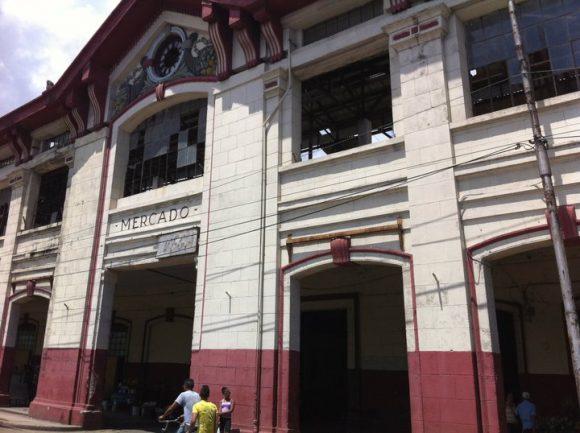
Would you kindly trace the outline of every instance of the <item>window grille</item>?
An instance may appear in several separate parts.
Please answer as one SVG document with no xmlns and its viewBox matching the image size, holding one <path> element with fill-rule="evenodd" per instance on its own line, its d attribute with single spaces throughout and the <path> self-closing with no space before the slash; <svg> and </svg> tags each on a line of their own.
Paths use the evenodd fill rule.
<svg viewBox="0 0 580 433">
<path fill-rule="evenodd" d="M 43 140 L 40 147 L 40 153 L 56 148 L 61 148 L 67 146 L 70 142 L 70 133 L 71 132 L 67 131 L 63 133 L 47 139 Z"/>
<path fill-rule="evenodd" d="M 207 100 L 191 102 L 172 107 L 151 117 L 138 126 L 130 137 L 130 145 L 129 156 L 125 179 L 124 195 L 128 196 L 203 175 L 206 113 Z"/>
<path fill-rule="evenodd" d="M 383 14 L 383 0 L 374 0 L 354 9 L 305 29 L 303 32 L 303 45 L 307 45 L 319 40 L 326 38 L 378 16 Z"/>
<path fill-rule="evenodd" d="M 128 354 L 129 332 L 129 326 L 121 323 L 113 323 L 111 330 L 111 333 L 109 345 L 109 355 L 112 356 L 126 358 Z"/>
<path fill-rule="evenodd" d="M 29 351 L 34 351 L 36 347 L 37 329 L 36 325 L 29 323 L 22 323 L 18 326 L 16 346 L 16 350 Z"/>
<path fill-rule="evenodd" d="M 68 179 L 68 166 L 63 167 L 45 174 L 41 178 L 37 206 L 36 215 L 34 221 L 34 227 L 38 227 L 62 221 L 64 203 L 65 199 Z"/>
<path fill-rule="evenodd" d="M 518 5 L 517 11 L 524 47 L 530 63 L 532 82 L 537 100 L 543 99 L 580 90 L 580 19 L 577 2 L 570 0 L 529 0 Z M 469 74 L 473 114 L 478 115 L 525 103 L 520 67 L 517 61 L 509 16 L 506 8 L 465 23 L 466 28 Z"/>
<path fill-rule="evenodd" d="M 14 157 L 10 157 L 2 160 L 0 160 L 0 168 L 8 167 L 9 166 L 13 165 L 15 160 Z"/>
<path fill-rule="evenodd" d="M 387 54 L 367 59 L 309 79 L 302 83 L 302 127 L 301 160 L 312 159 L 333 153 L 376 142 L 387 140 L 394 137 L 392 126 L 392 112 L 389 63 Z"/>
</svg>

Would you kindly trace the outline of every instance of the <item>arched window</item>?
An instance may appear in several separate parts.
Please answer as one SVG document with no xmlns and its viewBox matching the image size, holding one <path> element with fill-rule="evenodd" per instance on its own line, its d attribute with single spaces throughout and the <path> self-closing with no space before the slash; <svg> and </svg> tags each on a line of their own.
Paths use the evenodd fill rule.
<svg viewBox="0 0 580 433">
<path fill-rule="evenodd" d="M 207 99 L 188 102 L 171 107 L 152 116 L 140 124 L 130 135 L 128 164 L 125 179 L 124 195 L 128 196 L 167 185 L 194 178 L 203 174 L 204 149 L 205 144 Z"/>
</svg>

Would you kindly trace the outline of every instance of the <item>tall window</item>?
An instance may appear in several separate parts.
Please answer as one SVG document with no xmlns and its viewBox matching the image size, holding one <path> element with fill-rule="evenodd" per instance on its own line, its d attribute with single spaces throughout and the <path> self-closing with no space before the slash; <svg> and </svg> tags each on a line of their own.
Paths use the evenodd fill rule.
<svg viewBox="0 0 580 433">
<path fill-rule="evenodd" d="M 26 321 L 18 325 L 17 337 L 16 342 L 16 349 L 24 351 L 34 351 L 36 346 L 37 328 L 35 324 Z"/>
<path fill-rule="evenodd" d="M 64 203 L 66 195 L 68 176 L 68 167 L 65 166 L 56 170 L 43 174 L 41 178 L 37 206 L 34 222 L 34 227 L 42 226 L 62 221 Z"/>
<path fill-rule="evenodd" d="M 580 16 L 578 2 L 574 0 L 530 0 L 517 5 L 517 13 L 525 50 L 531 66 L 532 80 L 537 100 L 580 90 Z M 507 9 L 503 9 L 466 23 L 469 70 L 472 98 L 473 114 L 478 115 L 525 103 L 525 99 L 519 65 L 517 61 L 509 17 Z"/>
<path fill-rule="evenodd" d="M 109 355 L 119 357 L 126 358 L 128 354 L 129 334 L 129 326 L 125 324 L 116 322 L 112 324 L 111 331 L 109 346 Z"/>
<path fill-rule="evenodd" d="M 374 142 L 393 138 L 391 96 L 389 66 L 388 56 L 384 54 L 380 56 L 363 60 L 307 80 L 302 83 L 302 131 L 301 160 L 311 159 Z"/>
<path fill-rule="evenodd" d="M 198 100 L 175 106 L 156 114 L 139 125 L 130 137 L 129 159 L 125 179 L 125 196 L 128 196 L 167 185 L 194 178 L 203 174 L 204 149 L 205 145 L 205 131 L 207 100 Z"/>
<path fill-rule="evenodd" d="M 11 195 L 11 189 L 7 188 L 8 189 L 0 190 L 0 237 L 5 235 L 8 217 L 10 205 Z"/>
</svg>

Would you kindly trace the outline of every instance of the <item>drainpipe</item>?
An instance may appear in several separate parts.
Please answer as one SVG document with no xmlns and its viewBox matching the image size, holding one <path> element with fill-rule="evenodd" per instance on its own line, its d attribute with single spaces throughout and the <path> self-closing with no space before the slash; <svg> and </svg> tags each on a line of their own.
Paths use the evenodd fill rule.
<svg viewBox="0 0 580 433">
<path fill-rule="evenodd" d="M 255 406 L 254 433 L 259 432 L 260 424 L 260 407 L 261 403 L 262 363 L 263 329 L 264 278 L 265 243 L 266 229 L 266 198 L 267 176 L 267 137 L 268 131 L 271 125 L 271 121 L 274 116 L 279 110 L 284 100 L 292 89 L 292 71 L 291 54 L 293 43 L 289 38 L 288 59 L 288 85 L 286 90 L 271 113 L 267 116 L 262 125 L 262 163 L 261 172 L 262 174 L 260 200 L 261 204 L 260 215 L 260 228 L 258 274 L 259 274 L 258 287 L 258 298 L 257 315 L 258 323 L 256 347 L 256 365 Z"/>
</svg>

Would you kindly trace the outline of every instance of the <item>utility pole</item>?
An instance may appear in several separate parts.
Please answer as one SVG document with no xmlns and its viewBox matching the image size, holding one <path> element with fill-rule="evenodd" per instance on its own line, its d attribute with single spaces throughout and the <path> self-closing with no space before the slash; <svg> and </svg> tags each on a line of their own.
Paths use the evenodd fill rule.
<svg viewBox="0 0 580 433">
<path fill-rule="evenodd" d="M 561 234 L 555 194 L 553 185 L 551 168 L 547 150 L 547 140 L 542 136 L 533 88 L 531 84 L 529 64 L 525 55 L 521 38 L 515 10 L 514 0 L 508 0 L 508 6 L 517 57 L 520 64 L 523 85 L 528 109 L 531 119 L 533 139 L 540 176 L 542 181 L 545 201 L 548 212 L 549 224 L 555 255 L 563 302 L 571 356 L 578 399 L 580 403 L 580 332 L 578 324 L 578 317 L 574 300 L 568 265 L 565 248 Z"/>
</svg>

